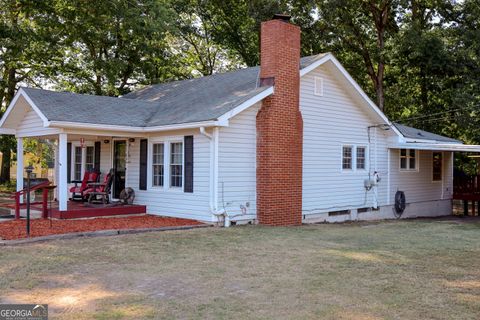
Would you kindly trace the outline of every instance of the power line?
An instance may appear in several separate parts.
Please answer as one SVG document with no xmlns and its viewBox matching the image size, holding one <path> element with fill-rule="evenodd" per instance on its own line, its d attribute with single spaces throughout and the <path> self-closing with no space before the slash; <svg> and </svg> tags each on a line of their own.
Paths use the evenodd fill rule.
<svg viewBox="0 0 480 320">
<path fill-rule="evenodd" d="M 418 116 L 404 119 L 399 119 L 394 121 L 394 122 L 407 121 L 413 120 L 426 118 L 438 115 L 445 114 L 453 112 L 462 110 L 465 111 L 473 111 L 472 108 L 478 108 L 478 106 L 470 106 L 472 107 L 465 106 L 467 107 L 462 107 L 446 111 L 434 113 L 432 114 L 422 116 Z"/>
</svg>

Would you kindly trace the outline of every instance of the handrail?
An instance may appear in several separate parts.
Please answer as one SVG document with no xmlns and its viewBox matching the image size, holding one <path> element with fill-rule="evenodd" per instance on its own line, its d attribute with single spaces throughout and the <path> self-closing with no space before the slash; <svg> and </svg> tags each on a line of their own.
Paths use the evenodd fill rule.
<svg viewBox="0 0 480 320">
<path fill-rule="evenodd" d="M 44 187 L 49 185 L 52 183 L 49 181 L 44 181 L 30 188 L 29 192 L 44 188 Z M 22 195 L 26 194 L 27 192 L 27 188 L 25 188 L 19 191 L 16 191 L 15 194 Z"/>
<path fill-rule="evenodd" d="M 29 192 L 39 190 L 37 189 L 42 189 L 48 186 L 50 186 L 51 182 L 49 181 L 44 181 L 32 187 L 28 190 L 25 188 L 19 191 L 15 192 L 14 196 L 15 202 L 15 218 L 18 219 L 20 218 L 20 197 L 29 191 Z M 46 195 L 42 196 L 45 197 L 45 196 Z"/>
</svg>

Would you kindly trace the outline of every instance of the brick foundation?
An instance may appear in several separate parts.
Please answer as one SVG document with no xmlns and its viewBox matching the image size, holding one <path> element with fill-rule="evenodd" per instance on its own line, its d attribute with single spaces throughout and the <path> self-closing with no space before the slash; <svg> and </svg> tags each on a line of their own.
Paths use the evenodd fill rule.
<svg viewBox="0 0 480 320">
<path fill-rule="evenodd" d="M 261 69 L 260 74 L 261 84 L 274 83 L 275 91 L 273 95 L 265 99 L 257 116 L 257 216 L 260 224 L 277 226 L 298 225 L 302 224 L 302 157 L 303 135 L 303 122 L 299 107 L 299 91 L 300 79 L 299 74 L 300 52 L 300 28 L 285 21 L 279 20 L 271 20 L 261 24 Z"/>
</svg>

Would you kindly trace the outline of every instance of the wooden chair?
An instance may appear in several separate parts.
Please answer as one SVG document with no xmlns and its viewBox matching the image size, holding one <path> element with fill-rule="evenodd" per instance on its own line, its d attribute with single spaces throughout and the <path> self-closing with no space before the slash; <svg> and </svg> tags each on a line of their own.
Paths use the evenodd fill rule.
<svg viewBox="0 0 480 320">
<path fill-rule="evenodd" d="M 90 188 L 88 192 L 88 203 L 91 204 L 96 202 L 100 202 L 106 204 L 110 202 L 110 193 L 113 181 L 113 176 L 114 172 L 112 168 L 104 179 L 104 183 L 97 183 L 89 184 Z"/>
<path fill-rule="evenodd" d="M 71 200 L 76 200 L 81 201 L 86 199 L 85 191 L 88 189 L 88 183 L 93 183 L 98 182 L 99 174 L 99 172 L 93 171 L 86 171 L 82 180 L 76 180 L 70 181 L 75 184 L 74 186 L 69 189 L 71 190 L 69 190 L 72 194 Z"/>
</svg>

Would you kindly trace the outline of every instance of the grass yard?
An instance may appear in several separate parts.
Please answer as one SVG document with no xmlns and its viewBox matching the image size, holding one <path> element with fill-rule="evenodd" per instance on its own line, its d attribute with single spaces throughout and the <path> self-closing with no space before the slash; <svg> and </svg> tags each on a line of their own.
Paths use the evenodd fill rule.
<svg viewBox="0 0 480 320">
<path fill-rule="evenodd" d="M 51 318 L 68 319 L 252 319 L 478 319 L 480 314 L 480 222 L 416 220 L 360 224 L 320 225 L 286 228 L 272 228 L 256 226 L 235 227 L 228 229 L 204 229 L 58 241 L 14 247 L 0 247 L 0 303 L 49 303 Z"/>
</svg>

